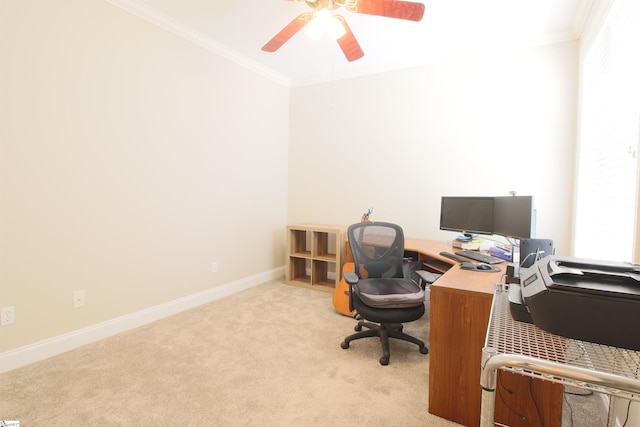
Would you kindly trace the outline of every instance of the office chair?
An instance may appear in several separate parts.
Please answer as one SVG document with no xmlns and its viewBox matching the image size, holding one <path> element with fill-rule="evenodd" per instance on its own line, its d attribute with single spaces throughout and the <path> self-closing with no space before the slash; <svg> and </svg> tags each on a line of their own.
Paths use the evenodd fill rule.
<svg viewBox="0 0 640 427">
<path fill-rule="evenodd" d="M 428 350 L 423 341 L 404 333 L 402 324 L 420 319 L 425 313 L 425 293 L 421 286 L 415 283 L 409 278 L 403 278 L 404 235 L 402 228 L 395 224 L 380 222 L 361 222 L 350 226 L 347 231 L 348 239 L 355 265 L 354 271 L 344 273 L 344 277 L 349 286 L 349 308 L 356 311 L 360 319 L 355 327 L 356 333 L 345 338 L 341 345 L 342 349 L 347 349 L 351 341 L 368 337 L 379 337 L 382 345 L 383 355 L 380 359 L 381 365 L 388 365 L 390 357 L 389 337 L 411 342 L 419 346 L 419 351 L 423 354 L 427 354 Z"/>
</svg>

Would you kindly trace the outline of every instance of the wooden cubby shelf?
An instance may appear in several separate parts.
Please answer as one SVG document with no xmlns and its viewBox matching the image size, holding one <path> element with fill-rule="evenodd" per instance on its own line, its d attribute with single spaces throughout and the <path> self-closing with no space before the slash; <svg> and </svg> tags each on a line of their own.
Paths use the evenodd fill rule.
<svg viewBox="0 0 640 427">
<path fill-rule="evenodd" d="M 287 225 L 287 251 L 285 280 L 288 284 L 332 292 L 341 279 L 341 268 L 344 257 L 344 244 L 346 227 L 314 224 Z"/>
</svg>

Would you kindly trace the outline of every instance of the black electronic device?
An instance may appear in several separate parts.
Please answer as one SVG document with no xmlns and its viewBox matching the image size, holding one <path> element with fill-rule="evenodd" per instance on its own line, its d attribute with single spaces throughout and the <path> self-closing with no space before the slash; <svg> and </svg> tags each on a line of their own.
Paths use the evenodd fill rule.
<svg viewBox="0 0 640 427">
<path fill-rule="evenodd" d="M 521 268 L 526 268 L 530 267 L 538 260 L 547 256 L 554 254 L 554 247 L 553 240 L 549 239 L 522 239 L 520 242 L 520 258 L 519 263 Z"/>
<path fill-rule="evenodd" d="M 495 197 L 473 196 L 441 196 L 440 229 L 465 233 L 468 239 L 474 234 L 491 235 L 495 234 L 507 237 L 522 239 L 529 239 L 535 235 L 535 211 L 533 205 L 533 196 L 515 196 Z"/>
<path fill-rule="evenodd" d="M 509 284 L 508 293 L 508 298 L 509 302 L 510 312 L 514 320 L 529 323 L 533 323 L 533 320 L 526 305 L 523 300 L 521 290 L 520 284 L 516 283 L 511 283 L 513 284 Z"/>
<path fill-rule="evenodd" d="M 443 196 L 441 199 L 440 224 L 440 229 L 444 230 L 460 232 L 467 234 L 482 234 L 489 235 L 493 234 L 493 213 L 494 197 L 469 197 Z"/>
<path fill-rule="evenodd" d="M 514 238 L 523 239 L 528 239 L 535 236 L 535 216 L 533 196 L 504 196 L 504 197 L 494 197 L 494 209 L 493 234 Z"/>
<path fill-rule="evenodd" d="M 457 262 L 462 264 L 462 263 L 466 262 L 470 263 L 470 261 L 462 257 L 449 252 L 443 251 L 439 253 L 441 254 L 440 255 L 454 260 Z"/>
<path fill-rule="evenodd" d="M 493 256 L 481 253 L 476 251 L 466 250 L 456 251 L 456 255 L 462 256 L 476 261 L 488 264 L 499 264 L 504 262 L 504 260 Z"/>
<path fill-rule="evenodd" d="M 630 264 L 550 255 L 539 260 L 531 267 L 520 270 L 520 277 L 522 297 L 535 325 L 546 331 L 569 338 L 640 351 L 640 334 L 634 333 L 634 329 L 640 322 L 640 266 Z"/>
<path fill-rule="evenodd" d="M 512 263 L 508 263 L 510 264 L 507 264 L 506 273 L 506 282 L 509 284 L 520 284 L 519 270 L 518 266 Z"/>
<path fill-rule="evenodd" d="M 441 254 L 440 255 L 456 261 L 460 263 L 462 262 L 469 261 L 461 257 L 449 252 L 443 251 L 439 253 Z"/>
</svg>

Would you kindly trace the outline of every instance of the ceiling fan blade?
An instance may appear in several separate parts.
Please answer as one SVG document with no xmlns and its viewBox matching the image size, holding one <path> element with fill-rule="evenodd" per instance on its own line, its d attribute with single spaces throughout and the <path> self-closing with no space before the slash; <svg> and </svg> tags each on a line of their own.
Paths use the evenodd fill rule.
<svg viewBox="0 0 640 427">
<path fill-rule="evenodd" d="M 424 4 L 412 2 L 396 0 L 357 0 L 354 5 L 347 4 L 345 7 L 352 12 L 366 14 L 381 16 L 414 21 L 420 21 L 423 17 L 425 8 Z"/>
<path fill-rule="evenodd" d="M 334 15 L 341 23 L 346 31 L 344 35 L 337 39 L 337 41 L 346 58 L 350 62 L 362 58 L 364 54 L 359 44 L 349 26 L 346 21 L 343 17 L 339 15 Z"/>
<path fill-rule="evenodd" d="M 278 33 L 268 42 L 262 47 L 262 50 L 268 52 L 274 52 L 280 48 L 285 43 L 302 28 L 312 19 L 314 13 L 308 12 L 299 15 Z"/>
</svg>

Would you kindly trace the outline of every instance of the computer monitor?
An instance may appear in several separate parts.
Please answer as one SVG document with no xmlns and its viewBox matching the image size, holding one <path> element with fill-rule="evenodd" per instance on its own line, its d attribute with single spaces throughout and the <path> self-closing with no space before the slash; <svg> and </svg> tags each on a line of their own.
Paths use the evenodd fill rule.
<svg viewBox="0 0 640 427">
<path fill-rule="evenodd" d="M 440 229 L 444 230 L 461 232 L 467 235 L 476 234 L 482 234 L 489 235 L 493 234 L 494 197 L 485 197 L 443 196 L 441 199 L 440 224 Z"/>
<path fill-rule="evenodd" d="M 494 197 L 494 212 L 493 233 L 502 236 L 520 239 L 529 239 L 535 236 L 535 214 L 533 206 L 533 196 L 504 196 L 504 197 Z"/>
</svg>

